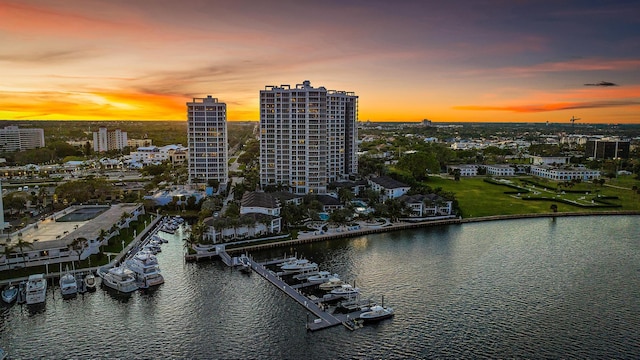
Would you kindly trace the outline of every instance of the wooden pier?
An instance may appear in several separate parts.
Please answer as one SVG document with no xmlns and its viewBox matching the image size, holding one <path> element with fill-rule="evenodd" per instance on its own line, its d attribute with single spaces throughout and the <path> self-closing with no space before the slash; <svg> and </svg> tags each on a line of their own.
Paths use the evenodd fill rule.
<svg viewBox="0 0 640 360">
<path fill-rule="evenodd" d="M 291 286 L 286 283 L 280 278 L 275 275 L 263 265 L 256 262 L 252 259 L 249 259 L 252 269 L 275 286 L 281 290 L 290 297 L 304 307 L 318 318 L 312 322 L 307 323 L 307 329 L 311 331 L 320 330 L 342 324 L 344 320 L 340 317 L 336 316 L 325 311 L 315 302 L 300 293 Z"/>
<path fill-rule="evenodd" d="M 317 317 L 311 322 L 307 322 L 306 326 L 307 330 L 312 331 L 324 329 L 343 324 L 348 330 L 354 330 L 362 326 L 358 319 L 362 311 L 355 311 L 347 314 L 337 313 L 333 314 L 325 310 L 327 308 L 324 303 L 341 299 L 344 297 L 338 295 L 328 294 L 322 298 L 318 298 L 314 296 L 308 297 L 301 293 L 299 289 L 319 284 L 305 282 L 294 285 L 289 285 L 276 273 L 266 268 L 267 265 L 276 265 L 291 259 L 285 256 L 284 258 L 274 259 L 260 263 L 248 258 L 252 270 L 267 280 L 291 298 Z M 238 264 L 237 258 L 230 256 L 226 251 L 223 245 L 206 254 L 194 254 L 192 260 L 196 260 L 198 255 L 209 258 L 218 257 L 228 266 L 233 266 Z"/>
</svg>

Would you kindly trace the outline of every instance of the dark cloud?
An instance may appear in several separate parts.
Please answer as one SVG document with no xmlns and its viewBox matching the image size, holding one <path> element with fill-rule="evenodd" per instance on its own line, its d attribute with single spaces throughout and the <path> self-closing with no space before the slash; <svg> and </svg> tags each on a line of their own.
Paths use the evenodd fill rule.
<svg viewBox="0 0 640 360">
<path fill-rule="evenodd" d="M 583 85 L 588 86 L 599 86 L 603 87 L 618 86 L 618 84 L 611 82 L 603 81 L 598 82 L 600 83 L 586 83 Z"/>
</svg>

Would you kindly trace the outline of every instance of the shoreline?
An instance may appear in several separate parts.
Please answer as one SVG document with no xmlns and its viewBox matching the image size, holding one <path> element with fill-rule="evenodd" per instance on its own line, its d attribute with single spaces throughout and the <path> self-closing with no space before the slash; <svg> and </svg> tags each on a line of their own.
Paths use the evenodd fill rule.
<svg viewBox="0 0 640 360">
<path fill-rule="evenodd" d="M 640 215 L 640 211 L 596 211 L 594 212 L 574 212 L 552 213 L 519 214 L 509 215 L 496 215 L 464 219 L 459 218 L 416 222 L 412 223 L 410 222 L 392 223 L 387 226 L 365 229 L 354 230 L 328 234 L 307 236 L 307 237 L 264 244 L 260 244 L 226 249 L 229 254 L 251 251 L 257 251 L 281 247 L 291 246 L 315 242 L 330 240 L 356 237 L 370 234 L 391 232 L 403 230 L 436 226 L 505 220 L 510 220 L 534 218 L 548 218 L 582 216 L 635 216 Z"/>
</svg>

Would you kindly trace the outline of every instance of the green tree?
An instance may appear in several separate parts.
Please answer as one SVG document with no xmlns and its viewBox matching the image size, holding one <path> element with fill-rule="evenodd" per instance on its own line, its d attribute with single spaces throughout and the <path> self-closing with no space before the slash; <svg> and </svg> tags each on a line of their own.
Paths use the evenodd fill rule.
<svg viewBox="0 0 640 360">
<path fill-rule="evenodd" d="M 405 155 L 398 160 L 397 167 L 404 170 L 409 171 L 415 180 L 420 181 L 426 179 L 428 173 L 439 173 L 440 169 L 440 165 L 433 153 L 429 153 L 417 152 L 417 153 Z"/>
<path fill-rule="evenodd" d="M 355 196 L 354 196 L 353 192 L 349 189 L 344 187 L 342 187 L 338 189 L 338 197 L 343 204 L 346 204 L 353 200 Z"/>
<path fill-rule="evenodd" d="M 83 250 L 84 250 L 86 242 L 86 239 L 82 238 L 75 238 L 70 244 L 71 249 L 75 251 L 78 256 L 78 264 L 80 264 L 80 258 Z"/>
<path fill-rule="evenodd" d="M 363 155 L 358 160 L 358 172 L 360 176 L 366 177 L 372 175 L 381 176 L 386 174 L 386 167 L 383 159 L 371 157 L 372 156 Z"/>
<path fill-rule="evenodd" d="M 9 263 L 10 256 L 15 252 L 14 246 L 9 245 L 11 244 L 6 244 L 3 246 L 3 250 L 2 254 L 4 257 L 5 261 L 5 265 L 8 265 Z"/>
<path fill-rule="evenodd" d="M 33 244 L 25 240 L 20 236 L 19 235 L 17 243 L 14 246 L 14 248 L 18 248 L 20 253 L 23 260 L 23 265 L 24 263 L 26 267 L 26 260 L 25 256 L 24 251 L 25 248 L 29 249 L 33 249 Z"/>
</svg>

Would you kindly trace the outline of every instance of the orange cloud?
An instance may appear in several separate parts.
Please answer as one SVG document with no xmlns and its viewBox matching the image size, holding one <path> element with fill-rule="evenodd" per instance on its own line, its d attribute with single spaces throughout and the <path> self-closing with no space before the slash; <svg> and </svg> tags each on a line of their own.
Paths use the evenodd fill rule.
<svg viewBox="0 0 640 360">
<path fill-rule="evenodd" d="M 167 95 L 130 92 L 93 91 L 95 92 L 80 92 L 68 93 L 56 92 L 40 93 L 36 95 L 29 93 L 0 93 L 0 109 L 12 109 L 10 110 L 0 110 L 0 118 L 42 120 L 110 120 L 115 119 L 138 120 L 180 120 L 186 118 L 185 98 Z"/>
<path fill-rule="evenodd" d="M 503 106 L 456 106 L 452 109 L 459 110 L 490 111 L 507 111 L 519 113 L 530 113 L 554 111 L 564 110 L 581 109 L 602 108 L 631 106 L 636 105 L 640 105 L 640 101 L 601 101 L 597 102 L 591 102 L 555 103 L 535 105 Z"/>
</svg>

